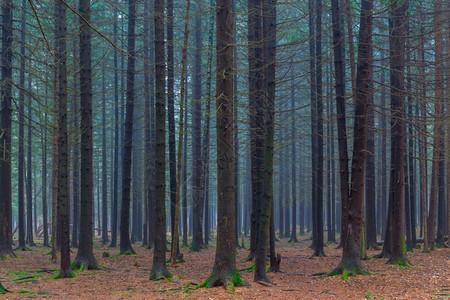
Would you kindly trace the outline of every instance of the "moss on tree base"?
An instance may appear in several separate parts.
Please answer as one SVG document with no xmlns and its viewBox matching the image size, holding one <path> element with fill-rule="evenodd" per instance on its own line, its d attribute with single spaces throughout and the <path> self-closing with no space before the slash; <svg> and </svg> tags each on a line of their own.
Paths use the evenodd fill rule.
<svg viewBox="0 0 450 300">
<path fill-rule="evenodd" d="M 387 264 L 390 264 L 399 266 L 408 268 L 412 267 L 412 263 L 411 265 L 409 261 L 406 257 L 391 257 L 387 262 Z"/>
<path fill-rule="evenodd" d="M 348 280 L 349 276 L 366 275 L 370 275 L 374 274 L 369 272 L 365 270 L 364 270 L 360 263 L 355 263 L 349 260 L 343 260 L 336 268 L 326 274 L 326 276 L 332 276 L 341 275 L 342 280 Z"/>
<path fill-rule="evenodd" d="M 244 281 L 241 275 L 237 269 L 234 269 L 231 273 L 225 274 L 217 272 L 213 272 L 208 279 L 204 281 L 196 287 L 196 289 L 204 287 L 209 288 L 216 286 L 224 286 L 225 290 L 229 293 L 234 293 L 234 288 L 238 286 L 245 286 L 249 284 Z"/>
<path fill-rule="evenodd" d="M 162 267 L 164 268 L 153 268 L 151 271 L 150 276 L 150 280 L 157 281 L 164 279 L 167 279 L 173 277 L 173 274 L 172 274 L 168 271 L 166 267 Z"/>
</svg>

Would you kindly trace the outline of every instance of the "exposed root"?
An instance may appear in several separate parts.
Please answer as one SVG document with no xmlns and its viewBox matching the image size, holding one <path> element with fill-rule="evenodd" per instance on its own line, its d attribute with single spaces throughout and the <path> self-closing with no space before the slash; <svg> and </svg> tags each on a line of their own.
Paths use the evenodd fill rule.
<svg viewBox="0 0 450 300">
<path fill-rule="evenodd" d="M 150 280 L 157 281 L 164 279 L 171 278 L 173 275 L 165 267 L 163 268 L 153 268 L 151 271 L 150 276 Z"/>
<path fill-rule="evenodd" d="M 236 269 L 231 272 L 232 273 L 224 274 L 221 272 L 213 272 L 208 279 L 204 281 L 196 287 L 196 289 L 204 287 L 208 288 L 216 286 L 223 286 L 227 292 L 233 294 L 235 287 L 240 286 L 246 286 L 249 284 L 244 281 L 237 269 Z"/>
<path fill-rule="evenodd" d="M 5 294 L 9 292 L 10 292 L 10 291 L 3 287 L 2 283 L 0 281 L 0 294 Z"/>
<path fill-rule="evenodd" d="M 413 267 L 413 266 L 410 262 L 406 257 L 392 257 L 385 263 L 388 264 L 397 265 L 397 266 L 409 268 Z"/>
</svg>

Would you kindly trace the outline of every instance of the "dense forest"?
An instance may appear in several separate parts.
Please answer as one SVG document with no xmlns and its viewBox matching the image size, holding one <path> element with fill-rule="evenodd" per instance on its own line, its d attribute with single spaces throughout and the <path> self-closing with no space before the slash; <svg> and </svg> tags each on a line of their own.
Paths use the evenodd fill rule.
<svg viewBox="0 0 450 300">
<path fill-rule="evenodd" d="M 5 293 L 24 281 L 10 278 L 21 262 L 59 279 L 126 268 L 146 263 L 140 274 L 155 284 L 161 281 L 172 284 L 182 280 L 181 292 L 204 287 L 224 286 L 226 291 L 250 284 L 271 289 L 294 269 L 310 268 L 307 276 L 322 280 L 378 273 L 365 261 L 372 259 L 394 267 L 396 271 L 414 269 L 416 264 L 444 268 L 437 276 L 439 288 L 449 291 L 450 177 L 450 2 L 439 0 L 416 1 L 330 0 L 287 1 L 267 0 L 78 0 L 1 0 L 0 157 L 0 292 Z M 208 260 L 208 267 L 198 272 L 203 278 L 182 281 L 189 269 Z M 251 290 L 242 297 L 270 297 Z M 312 260 L 295 260 L 296 252 Z M 29 270 L 18 279 L 30 279 Z M 296 292 L 295 286 L 281 291 Z"/>
</svg>

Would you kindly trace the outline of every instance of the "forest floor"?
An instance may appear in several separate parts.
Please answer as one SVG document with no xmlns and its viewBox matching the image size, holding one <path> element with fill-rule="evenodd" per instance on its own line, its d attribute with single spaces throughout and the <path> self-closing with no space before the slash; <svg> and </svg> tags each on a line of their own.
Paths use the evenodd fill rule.
<svg viewBox="0 0 450 300">
<path fill-rule="evenodd" d="M 119 249 L 113 248 L 102 250 L 98 239 L 95 243 L 95 256 L 104 270 L 86 271 L 78 271 L 75 278 L 67 279 L 51 279 L 58 274 L 59 265 L 50 261 L 49 248 L 32 247 L 32 251 L 16 252 L 17 257 L 0 260 L 0 281 L 11 293 L 0 295 L 0 299 L 48 298 L 53 299 L 174 299 L 312 299 L 450 299 L 450 249 L 438 249 L 431 253 L 423 253 L 418 249 L 407 253 L 413 268 L 403 268 L 386 264 L 386 259 L 370 259 L 363 261 L 363 266 L 374 275 L 351 277 L 344 281 L 340 276 L 326 277 L 312 276 L 316 273 L 329 271 L 338 265 L 342 251 L 335 249 L 336 244 L 328 244 L 325 249 L 326 257 L 311 258 L 312 251 L 308 248 L 311 242 L 302 236 L 300 243 L 288 243 L 286 238 L 277 244 L 277 250 L 281 255 L 281 272 L 267 275 L 275 285 L 266 286 L 253 282 L 253 272 L 241 271 L 242 276 L 250 285 L 236 288 L 234 294 L 226 293 L 222 287 L 191 289 L 208 277 L 212 269 L 215 252 L 214 246 L 197 253 L 182 249 L 186 262 L 169 268 L 174 277 L 170 280 L 150 281 L 149 276 L 152 264 L 152 250 L 145 249 L 138 244 L 133 245 L 138 255 L 118 255 Z M 237 267 L 241 269 L 248 268 L 252 263 L 244 261 L 249 250 L 239 248 L 237 258 Z M 72 249 L 72 260 L 76 254 L 76 249 Z M 111 257 L 103 257 L 104 252 L 108 252 Z M 368 252 L 372 256 L 377 252 Z"/>
</svg>

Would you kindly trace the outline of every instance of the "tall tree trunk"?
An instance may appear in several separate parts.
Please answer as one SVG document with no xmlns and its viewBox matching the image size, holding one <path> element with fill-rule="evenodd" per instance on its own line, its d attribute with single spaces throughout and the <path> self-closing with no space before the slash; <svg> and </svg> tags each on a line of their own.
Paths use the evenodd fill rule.
<svg viewBox="0 0 450 300">
<path fill-rule="evenodd" d="M 263 106 L 264 98 L 262 82 L 263 78 L 262 70 L 263 66 L 262 61 L 262 30 L 261 18 L 262 0 L 250 0 L 248 3 L 248 42 L 251 45 L 248 50 L 249 74 L 249 104 L 251 161 L 252 209 L 251 213 L 250 244 L 250 251 L 248 259 L 253 259 L 256 254 L 257 241 L 259 224 L 258 213 L 257 208 L 262 200 L 263 157 L 264 129 L 263 131 L 264 121 L 264 113 Z"/>
<path fill-rule="evenodd" d="M 113 60 L 114 68 L 114 118 L 115 122 L 114 135 L 114 158 L 113 181 L 112 201 L 111 218 L 111 240 L 110 247 L 116 247 L 117 243 L 117 230 L 118 208 L 118 184 L 119 162 L 119 90 L 118 57 L 117 51 L 114 51 L 114 56 Z M 117 45 L 118 26 L 117 22 L 118 16 L 118 10 L 117 5 L 118 0 L 116 0 L 114 7 L 113 37 L 113 43 Z"/>
<path fill-rule="evenodd" d="M 66 60 L 66 7 L 62 2 L 55 0 L 55 18 L 56 40 L 56 49 L 55 54 L 57 62 L 57 80 L 59 112 L 58 143 L 58 191 L 59 213 L 60 222 L 61 226 L 59 235 L 61 246 L 61 253 L 60 272 L 59 277 L 64 278 L 68 278 L 73 277 L 70 265 L 69 208 L 69 186 L 68 181 L 69 177 L 68 150 L 67 115 L 67 83 Z"/>
<path fill-rule="evenodd" d="M 366 224 L 365 228 L 366 238 L 366 248 L 371 250 L 373 249 L 378 250 L 376 231 L 376 212 L 375 181 L 376 177 L 375 168 L 375 129 L 373 92 L 370 92 L 369 101 L 368 117 L 367 142 L 366 165 L 365 200 L 365 210 Z M 371 89 L 373 89 L 373 78 L 371 81 Z"/>
<path fill-rule="evenodd" d="M 32 127 L 32 116 L 31 97 L 28 97 L 28 120 L 29 126 L 28 124 L 27 141 L 27 174 L 26 178 L 27 182 L 27 226 L 27 231 L 26 242 L 31 246 L 35 246 L 33 235 L 33 200 L 32 193 L 33 195 L 32 186 Z"/>
<path fill-rule="evenodd" d="M 219 285 L 223 285 L 228 289 L 233 289 L 233 287 L 242 283 L 242 281 L 236 268 L 235 233 L 234 178 L 233 133 L 233 53 L 232 4 L 232 0 L 216 0 L 216 33 L 217 43 L 216 47 L 217 59 L 216 84 L 217 144 L 217 165 L 218 169 L 217 180 L 218 217 L 217 240 L 217 245 L 214 265 L 211 276 L 203 283 L 208 287 Z"/>
<path fill-rule="evenodd" d="M 188 247 L 188 216 L 187 209 L 188 211 L 187 204 L 187 131 L 185 130 L 183 138 L 183 162 L 182 181 L 183 185 L 182 202 L 182 214 L 183 222 L 182 226 L 183 230 L 183 241 L 182 246 L 186 248 Z M 188 119 L 188 110 L 186 105 L 184 120 L 187 128 L 189 124 Z M 185 82 L 185 86 L 187 89 L 187 82 Z M 187 79 L 187 73 L 186 76 Z M 187 95 L 187 90 L 186 93 Z"/>
<path fill-rule="evenodd" d="M 339 154 L 341 181 L 342 225 L 342 239 L 343 251 L 341 263 L 330 274 L 337 274 L 347 272 L 352 275 L 365 273 L 360 260 L 362 252 L 362 237 L 364 226 L 364 195 L 367 123 L 367 115 L 370 80 L 370 67 L 372 63 L 372 34 L 373 0 L 363 0 L 361 5 L 360 28 L 358 42 L 358 56 L 355 103 L 354 134 L 354 140 L 350 182 L 349 183 L 348 160 L 345 120 L 345 111 L 343 66 L 343 62 L 341 58 L 341 32 L 339 19 L 340 15 L 340 10 L 338 1 L 332 1 L 333 22 L 333 40 L 335 60 L 336 84 L 336 94 L 338 121 Z"/>
<path fill-rule="evenodd" d="M 174 266 L 177 260 L 183 261 L 183 257 L 180 255 L 179 244 L 179 218 L 180 206 L 181 184 L 182 151 L 183 144 L 184 126 L 184 106 L 186 75 L 186 70 L 187 52 L 189 16 L 190 4 L 190 0 L 187 1 L 185 23 L 183 44 L 182 55 L 182 63 L 181 84 L 180 101 L 179 126 L 178 143 L 176 179 L 176 189 L 175 216 L 173 226 L 172 238 L 171 261 L 171 265 Z"/>
<path fill-rule="evenodd" d="M 264 39 L 263 52 L 263 62 L 266 67 L 264 68 L 265 104 L 265 119 L 264 126 L 265 130 L 264 153 L 263 199 L 259 207 L 260 214 L 259 217 L 259 224 L 254 281 L 269 281 L 266 275 L 266 269 L 265 265 L 267 254 L 267 249 L 269 245 L 270 220 L 273 213 L 273 165 L 274 143 L 274 118 L 275 96 L 275 77 L 276 55 L 276 0 L 264 0 L 262 13 L 263 17 L 263 35 Z M 277 266 L 271 264 L 271 271 L 279 271 L 279 261 Z"/>
<path fill-rule="evenodd" d="M 136 13 L 135 0 L 129 0 L 128 5 L 128 42 L 127 51 L 131 54 L 128 58 L 127 65 L 127 77 L 126 100 L 126 112 L 124 140 L 124 149 L 122 165 L 122 200 L 120 220 L 120 252 L 123 253 L 136 253 L 135 252 L 131 245 L 130 240 L 129 226 L 130 222 L 131 181 L 132 149 L 133 133 L 134 94 L 134 85 L 135 61 L 134 57 L 135 51 L 135 19 Z"/>
<path fill-rule="evenodd" d="M 79 153 L 80 147 L 78 134 L 77 134 L 72 145 L 72 184 L 73 202 L 72 217 L 73 223 L 72 232 L 71 247 L 78 248 L 79 217 L 80 213 L 80 158 Z M 73 93 L 72 104 L 72 127 L 75 132 L 78 132 L 79 128 L 79 105 L 78 100 L 77 93 Z M 76 38 L 73 41 L 73 48 L 74 65 L 78 59 L 77 47 Z M 78 86 L 76 76 L 74 76 L 73 83 L 73 87 L 74 91 L 78 90 Z"/>
<path fill-rule="evenodd" d="M 405 176 L 404 172 L 405 144 L 405 137 L 404 106 L 405 102 L 404 79 L 405 31 L 406 19 L 405 14 L 408 3 L 395 1 L 391 3 L 392 10 L 389 23 L 390 31 L 389 41 L 390 57 L 391 111 L 392 109 L 391 126 L 391 157 L 389 199 L 391 211 L 391 224 L 387 226 L 391 228 L 390 243 L 385 243 L 385 247 L 391 247 L 390 251 L 389 262 L 395 264 L 404 265 L 408 265 L 406 254 L 404 215 L 405 202 L 404 190 Z"/>
<path fill-rule="evenodd" d="M 442 144 L 443 130 L 443 110 L 442 106 L 443 90 L 443 43 L 442 6 L 442 0 L 436 0 L 434 4 L 434 10 L 435 50 L 435 110 L 434 114 L 435 120 L 433 138 L 433 151 L 432 168 L 430 192 L 429 207 L 429 213 L 427 221 L 428 236 L 428 240 L 427 240 L 430 250 L 434 250 L 436 235 L 436 223 L 439 183 L 439 163 L 441 159 L 441 152 L 440 148 Z"/>
<path fill-rule="evenodd" d="M 0 257 L 8 254 L 12 254 L 12 202 L 11 179 L 11 115 L 12 109 L 11 105 L 12 95 L 12 50 L 13 34 L 12 30 L 13 20 L 13 6 L 11 0 L 5 0 L 2 4 L 2 36 L 1 59 L 1 92 L 0 97 L 1 101 L 0 120 L 0 153 L 3 153 L 0 156 L 0 188 L 2 192 L 0 198 L 0 233 Z"/>
<path fill-rule="evenodd" d="M 47 131 L 45 128 L 41 131 L 42 151 L 42 163 L 43 161 L 42 170 L 42 205 L 43 227 L 43 247 L 49 247 L 48 232 L 48 218 L 47 213 L 48 215 L 47 191 Z M 46 85 L 45 92 L 45 108 L 47 106 L 48 89 Z M 48 120 L 48 115 L 46 112 L 44 119 L 46 125 Z"/>
<path fill-rule="evenodd" d="M 211 93 L 212 81 L 213 77 L 212 70 L 213 42 L 214 19 L 215 15 L 212 11 L 209 22 L 208 45 L 209 48 L 207 62 L 208 66 L 206 86 L 206 91 L 207 101 L 205 113 L 205 119 L 204 132 L 202 146 L 202 156 L 203 156 L 202 160 L 204 168 L 203 167 L 204 177 L 204 183 L 202 187 L 204 190 L 204 198 L 205 204 L 204 213 L 205 217 L 204 232 L 205 239 L 204 240 L 206 246 L 208 245 L 210 236 L 210 224 L 209 219 L 210 215 L 209 210 L 209 165 L 210 131 L 211 123 L 210 125 L 211 107 L 212 97 Z M 213 0 L 210 0 L 210 6 L 213 7 Z"/>
<path fill-rule="evenodd" d="M 296 219 L 297 213 L 297 193 L 296 164 L 296 123 L 295 96 L 294 71 L 291 71 L 291 133 L 291 184 L 292 206 L 291 211 L 292 225 L 290 237 L 290 242 L 298 242 L 296 233 L 297 223 Z"/>
<path fill-rule="evenodd" d="M 24 251 L 26 250 L 25 233 L 25 221 L 24 217 L 25 212 L 24 203 L 24 191 L 25 165 L 24 142 L 24 106 L 25 96 L 24 92 L 25 86 L 25 36 L 26 24 L 25 20 L 26 12 L 26 0 L 22 0 L 21 26 L 20 41 L 20 67 L 19 84 L 21 88 L 19 90 L 19 109 L 18 113 L 19 133 L 18 158 L 18 206 L 19 244 L 17 250 Z"/>
<path fill-rule="evenodd" d="M 193 205 L 193 239 L 191 247 L 191 250 L 196 251 L 205 248 L 203 240 L 203 222 L 204 200 L 202 193 L 203 177 L 202 150 L 201 133 L 202 113 L 201 109 L 202 89 L 202 70 L 201 66 L 202 36 L 202 11 L 201 6 L 199 3 L 196 8 L 195 29 L 195 43 L 194 66 L 194 75 L 192 113 L 193 123 L 192 146 L 192 151 L 193 155 L 192 160 L 192 167 L 193 171 L 192 175 Z"/>
<path fill-rule="evenodd" d="M 155 181 L 155 245 L 152 269 L 150 275 L 150 279 L 157 280 L 155 279 L 170 277 L 171 275 L 167 269 L 165 261 L 166 243 L 166 220 L 165 197 L 165 168 L 166 164 L 165 153 L 166 146 L 165 139 L 166 132 L 165 127 L 166 112 L 165 105 L 165 76 L 166 71 L 164 41 L 164 0 L 154 0 L 154 7 L 155 44 L 155 66 L 156 114 L 155 118 L 156 130 L 155 168 L 156 172 Z"/>
<path fill-rule="evenodd" d="M 169 189 L 171 230 L 171 241 L 173 245 L 175 237 L 174 233 L 176 201 L 177 173 L 176 172 L 177 165 L 176 156 L 176 146 L 175 137 L 176 131 L 174 105 L 174 61 L 173 18 L 173 0 L 167 0 L 167 38 L 167 93 L 168 124 L 168 132 L 169 140 L 168 144 L 169 148 L 169 177 L 170 185 Z M 177 248 L 177 253 L 180 251 Z"/>
<path fill-rule="evenodd" d="M 80 231 L 78 252 L 73 264 L 78 268 L 93 269 L 98 269 L 98 264 L 93 253 L 93 203 L 94 199 L 93 190 L 94 188 L 93 175 L 94 168 L 93 163 L 93 139 L 92 126 L 93 122 L 92 111 L 92 99 L 91 42 L 90 28 L 87 23 L 90 19 L 90 0 L 79 0 L 79 13 L 85 20 L 80 19 L 80 40 L 79 44 L 80 48 L 79 54 L 80 68 L 80 110 L 81 120 L 80 124 L 81 140 L 80 148 L 81 160 L 81 173 L 80 184 L 81 188 L 80 199 Z"/>
<path fill-rule="evenodd" d="M 101 222 L 102 234 L 102 242 L 104 246 L 108 241 L 109 243 L 108 230 L 108 190 L 107 183 L 108 185 L 107 176 L 107 156 L 106 133 L 107 135 L 106 126 L 107 128 L 106 119 L 106 95 L 105 72 L 105 61 L 102 66 L 102 128 L 102 189 L 102 218 Z"/>
</svg>

